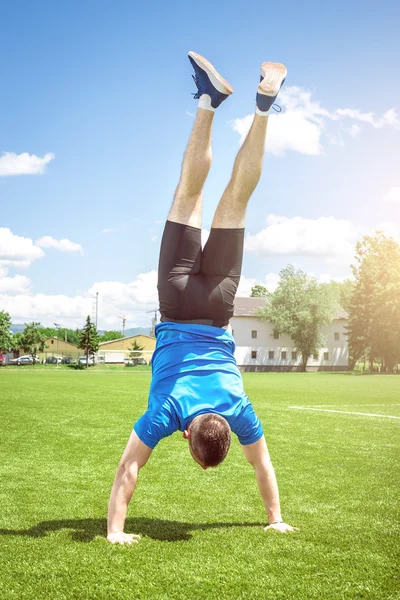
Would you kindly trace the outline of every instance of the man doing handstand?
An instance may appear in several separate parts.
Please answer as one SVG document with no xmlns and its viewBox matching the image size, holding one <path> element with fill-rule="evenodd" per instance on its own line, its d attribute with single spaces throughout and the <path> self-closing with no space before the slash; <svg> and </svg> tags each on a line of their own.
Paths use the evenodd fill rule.
<svg viewBox="0 0 400 600">
<path fill-rule="evenodd" d="M 261 425 L 243 389 L 242 379 L 234 357 L 235 343 L 229 329 L 229 321 L 233 314 L 235 296 L 241 272 L 246 207 L 261 175 L 266 133 L 269 113 L 286 76 L 286 67 L 277 63 L 263 63 L 257 92 L 254 122 L 236 158 L 231 179 L 217 207 L 208 240 L 203 251 L 201 244 L 202 208 L 202 190 L 211 165 L 211 134 L 215 110 L 234 90 L 206 59 L 193 52 L 189 52 L 189 59 L 195 71 L 194 80 L 198 89 L 195 98 L 199 99 L 198 111 L 183 161 L 180 179 L 165 227 L 161 245 L 158 276 L 158 286 L 161 322 L 156 328 L 157 345 L 152 360 L 152 378 L 147 411 L 135 424 L 117 471 L 110 498 L 108 520 L 108 539 L 111 543 L 130 544 L 137 541 L 139 536 L 123 532 L 127 509 L 136 485 L 139 471 L 147 463 L 153 449 L 161 439 L 180 429 L 187 440 L 192 458 L 204 469 L 216 466 L 223 461 L 229 449 L 231 430 L 237 435 L 247 459 L 254 468 L 259 489 L 267 512 L 269 525 L 265 528 L 286 532 L 294 530 L 284 522 L 281 515 L 277 482 Z"/>
</svg>

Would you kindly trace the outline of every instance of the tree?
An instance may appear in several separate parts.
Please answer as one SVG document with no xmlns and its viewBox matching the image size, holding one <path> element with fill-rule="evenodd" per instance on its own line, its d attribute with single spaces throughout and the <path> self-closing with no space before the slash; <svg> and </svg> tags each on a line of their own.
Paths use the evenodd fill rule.
<svg viewBox="0 0 400 600">
<path fill-rule="evenodd" d="M 41 326 L 40 322 L 32 322 L 28 324 L 25 324 L 25 328 L 22 336 L 20 341 L 23 349 L 25 353 L 32 355 L 33 359 L 33 364 L 38 363 L 37 356 L 39 352 L 44 352 L 46 345 L 46 337 L 41 330 Z"/>
<path fill-rule="evenodd" d="M 73 344 L 78 346 L 79 338 L 79 334 L 80 330 L 74 330 L 66 328 L 62 328 L 42 327 L 41 330 L 46 338 L 52 337 L 56 337 L 60 340 L 66 341 Z"/>
<path fill-rule="evenodd" d="M 11 326 L 11 319 L 10 314 L 4 311 L 0 311 L 0 353 L 7 353 L 12 346 L 12 342 L 13 336 L 10 330 Z"/>
<path fill-rule="evenodd" d="M 293 266 L 289 265 L 280 272 L 280 281 L 278 287 L 269 297 L 268 305 L 256 312 L 258 317 L 273 324 L 277 332 L 289 335 L 293 340 L 296 350 L 300 352 L 302 357 L 302 370 L 305 371 L 309 357 L 320 349 L 324 343 L 324 339 L 321 333 L 321 327 L 330 323 L 338 307 L 334 296 L 328 287 L 318 283 L 312 278 L 300 270 L 296 270 Z"/>
<path fill-rule="evenodd" d="M 22 346 L 23 333 L 22 332 L 18 332 L 18 333 L 13 334 L 12 338 L 11 349 L 15 351 L 20 349 Z"/>
<path fill-rule="evenodd" d="M 135 339 L 132 344 L 131 348 L 130 349 L 131 353 L 130 354 L 130 358 L 133 360 L 134 364 L 137 364 L 137 359 L 141 357 L 142 356 L 141 351 L 145 348 L 139 344 L 136 339 Z"/>
<path fill-rule="evenodd" d="M 85 325 L 80 332 L 78 345 L 85 352 L 86 360 L 86 367 L 88 367 L 89 361 L 89 357 L 94 355 L 98 351 L 99 345 L 99 336 L 95 324 L 91 322 L 90 316 L 88 315 Z"/>
<path fill-rule="evenodd" d="M 355 280 L 355 285 L 350 307 L 349 332 L 349 343 L 350 353 L 354 362 L 364 356 L 369 356 L 371 370 L 375 360 L 380 359 L 385 370 L 392 372 L 400 358 L 400 245 L 394 240 L 386 236 L 380 231 L 371 236 L 365 236 L 356 246 L 356 264 L 352 267 Z"/>
<path fill-rule="evenodd" d="M 332 293 L 336 298 L 338 303 L 345 311 L 349 313 L 351 304 L 352 296 L 354 292 L 355 283 L 353 279 L 347 279 L 342 282 L 331 281 L 325 285 L 331 289 Z"/>
<path fill-rule="evenodd" d="M 266 287 L 258 284 L 252 287 L 250 297 L 258 297 L 267 298 L 270 294 Z"/>
<path fill-rule="evenodd" d="M 103 335 L 99 335 L 99 339 L 100 343 L 103 342 L 115 340 L 124 338 L 124 335 L 119 332 L 120 331 L 110 330 L 112 331 L 107 331 L 102 334 Z"/>
</svg>

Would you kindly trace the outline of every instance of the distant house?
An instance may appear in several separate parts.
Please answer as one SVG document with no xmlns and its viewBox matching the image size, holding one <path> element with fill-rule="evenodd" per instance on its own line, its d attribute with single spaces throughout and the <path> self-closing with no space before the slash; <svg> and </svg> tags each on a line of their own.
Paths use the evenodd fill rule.
<svg viewBox="0 0 400 600">
<path fill-rule="evenodd" d="M 79 357 L 83 352 L 83 350 L 78 348 L 77 346 L 69 342 L 59 339 L 56 337 L 50 337 L 45 340 L 45 351 L 37 354 L 41 362 L 45 361 L 49 357 L 64 357 L 69 356 L 75 359 Z M 26 354 L 22 347 L 20 349 L 14 352 L 12 357 L 17 358 L 25 354 Z"/>
<path fill-rule="evenodd" d="M 100 343 L 98 355 L 100 359 L 107 363 L 123 363 L 125 358 L 129 358 L 130 352 L 135 340 L 143 349 L 141 356 L 149 363 L 156 346 L 156 339 L 157 338 L 142 334 L 137 334 L 137 335 L 126 337 L 119 339 Z"/>
<path fill-rule="evenodd" d="M 257 309 L 265 307 L 268 299 L 262 298 L 249 298 L 237 297 L 235 301 L 234 314 L 230 322 L 236 345 L 235 357 L 238 365 L 243 371 L 296 371 L 301 370 L 301 355 L 295 350 L 292 339 L 286 335 L 275 336 L 273 324 L 260 320 L 254 315 Z M 342 308 L 335 316 L 331 324 L 322 328 L 321 332 L 326 340 L 326 346 L 321 349 L 317 356 L 310 357 L 307 366 L 307 371 L 331 371 L 348 369 L 348 351 L 347 328 L 348 314 Z"/>
</svg>

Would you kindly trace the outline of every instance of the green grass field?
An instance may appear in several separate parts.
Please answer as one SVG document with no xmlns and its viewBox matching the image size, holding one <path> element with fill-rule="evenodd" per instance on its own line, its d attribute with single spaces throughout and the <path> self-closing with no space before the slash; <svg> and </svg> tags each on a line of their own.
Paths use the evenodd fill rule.
<svg viewBox="0 0 400 600">
<path fill-rule="evenodd" d="M 0 598 L 5 599 L 194 599 L 330 600 L 363 598 L 388 600 L 400 597 L 398 520 L 399 448 L 400 419 L 288 408 L 295 406 L 400 417 L 400 377 L 323 374 L 244 374 L 245 387 L 263 423 L 280 488 L 283 517 L 301 531 L 290 536 L 262 530 L 267 521 L 252 469 L 246 464 L 236 438 L 225 462 L 219 468 L 203 471 L 191 458 L 180 432 L 160 443 L 142 473 L 129 513 L 126 531 L 142 534 L 140 545 L 128 547 L 112 546 L 105 541 L 107 504 L 114 473 L 133 424 L 145 408 L 150 372 L 131 369 L 107 372 L 0 368 L 1 445 L 0 528 Z"/>
</svg>

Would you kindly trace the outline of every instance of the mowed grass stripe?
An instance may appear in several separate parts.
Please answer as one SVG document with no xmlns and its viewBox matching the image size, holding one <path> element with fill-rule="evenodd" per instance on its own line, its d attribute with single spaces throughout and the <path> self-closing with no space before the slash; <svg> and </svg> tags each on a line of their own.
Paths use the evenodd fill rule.
<svg viewBox="0 0 400 600">
<path fill-rule="evenodd" d="M 239 445 L 235 439 L 227 459 L 218 469 L 203 472 L 191 458 L 180 432 L 161 442 L 142 473 L 128 516 L 127 530 L 143 535 L 140 544 L 131 548 L 112 547 L 104 541 L 107 502 L 115 470 L 133 423 L 146 407 L 150 373 L 131 370 L 120 372 L 83 372 L 0 369 L 0 406 L 2 418 L 1 455 L 0 573 L 3 598 L 245 598 L 275 599 L 397 598 L 399 589 L 395 571 L 398 560 L 397 540 L 398 422 L 380 419 L 345 419 L 332 415 L 289 410 L 290 405 L 338 407 L 352 402 L 358 411 L 367 405 L 400 402 L 400 377 L 356 377 L 328 374 L 244 374 L 245 387 L 263 423 L 280 486 L 284 518 L 302 530 L 291 537 L 264 533 L 265 515 L 252 470 L 245 462 Z"/>
</svg>

